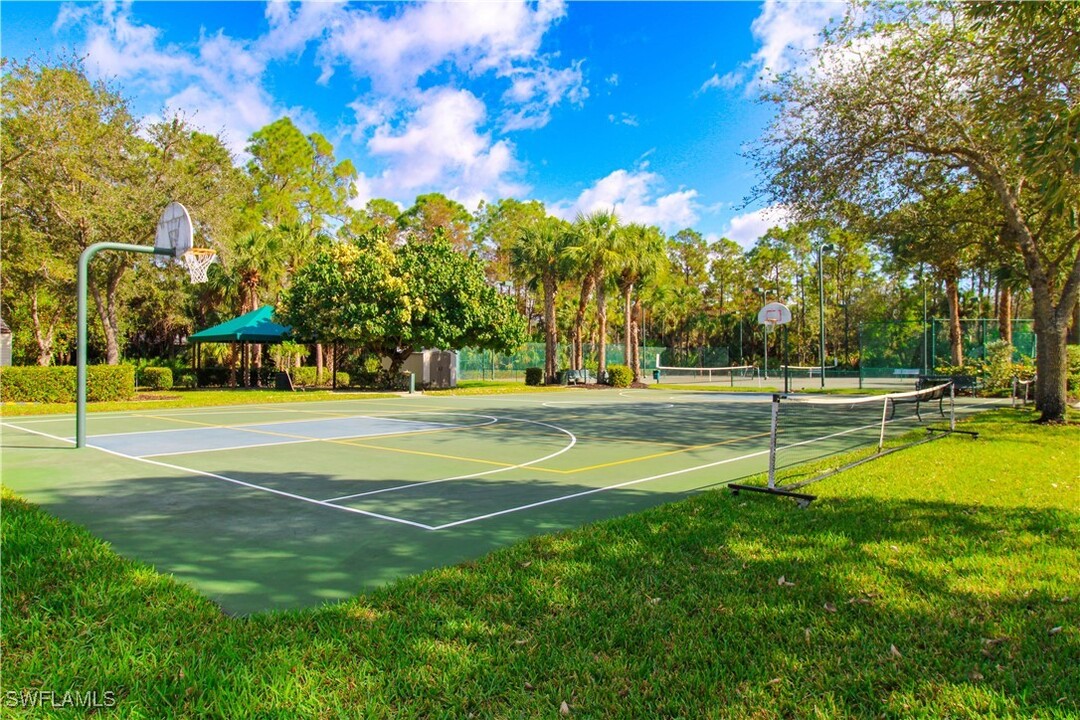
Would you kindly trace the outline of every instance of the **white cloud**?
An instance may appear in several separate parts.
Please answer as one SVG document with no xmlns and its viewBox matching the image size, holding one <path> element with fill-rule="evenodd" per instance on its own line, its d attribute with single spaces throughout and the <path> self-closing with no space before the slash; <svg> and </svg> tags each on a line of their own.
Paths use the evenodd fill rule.
<svg viewBox="0 0 1080 720">
<path fill-rule="evenodd" d="M 807 53 L 821 44 L 821 32 L 831 21 L 843 15 L 847 5 L 835 2 L 785 2 L 778 0 L 765 0 L 761 14 L 752 22 L 751 31 L 760 44 L 752 59 L 752 63 L 762 76 L 780 74 L 804 64 Z"/>
<path fill-rule="evenodd" d="M 774 205 L 733 217 L 728 223 L 721 235 L 734 241 L 745 249 L 752 247 L 770 228 L 777 227 L 785 228 L 792 222 L 792 218 L 788 210 L 782 206 Z"/>
<path fill-rule="evenodd" d="M 606 78 L 605 77 L 605 82 L 610 85 L 615 86 L 619 86 L 619 76 L 617 73 L 613 73 Z"/>
<path fill-rule="evenodd" d="M 274 100 L 263 85 L 267 59 L 254 44 L 229 37 L 222 32 L 200 35 L 197 41 L 186 45 L 165 43 L 160 29 L 138 22 L 131 16 L 130 5 L 105 3 L 83 13 L 61 12 L 57 24 L 83 24 L 85 31 L 84 51 L 88 71 L 98 77 L 122 80 L 126 86 L 161 96 L 166 107 L 184 113 L 193 125 L 209 133 L 221 133 L 228 147 L 235 153 L 241 153 L 252 131 L 291 111 Z"/>
<path fill-rule="evenodd" d="M 658 196 L 655 189 L 664 181 L 658 174 L 641 169 L 634 171 L 620 169 L 599 180 L 585 190 L 574 201 L 562 201 L 550 205 L 550 212 L 570 221 L 580 213 L 588 213 L 598 210 L 614 210 L 621 221 L 656 225 L 669 232 L 693 225 L 698 218 L 695 200 L 698 194 L 696 190 L 682 190 Z"/>
<path fill-rule="evenodd" d="M 701 85 L 696 94 L 703 94 L 711 89 L 725 89 L 730 90 L 740 85 L 745 80 L 745 74 L 740 70 L 736 70 L 725 74 L 721 76 L 715 73 Z"/>
<path fill-rule="evenodd" d="M 767 84 L 778 74 L 804 67 L 811 52 L 822 44 L 821 32 L 833 22 L 840 19 L 847 8 L 847 4 L 828 0 L 799 1 L 781 0 L 765 0 L 761 12 L 751 24 L 751 31 L 759 47 L 752 57 L 733 70 L 723 75 L 715 74 L 703 83 L 696 94 L 701 94 L 713 88 L 731 89 L 748 82 L 748 90 L 760 84 Z"/>
<path fill-rule="evenodd" d="M 428 188 L 435 188 L 471 208 L 482 199 L 491 199 L 492 194 L 502 196 L 522 194 L 529 189 L 509 179 L 519 171 L 512 144 L 505 140 L 494 141 L 490 134 L 479 131 L 486 119 L 486 106 L 469 91 L 446 88 L 436 88 L 422 93 L 418 108 L 397 124 L 386 122 L 377 127 L 367 145 L 370 154 L 386 161 L 385 169 L 373 178 L 363 174 L 357 186 L 358 193 L 368 198 L 377 196 L 410 198 Z"/>
<path fill-rule="evenodd" d="M 634 115 L 623 112 L 617 116 L 613 114 L 608 115 L 609 122 L 619 124 L 623 124 L 634 127 L 639 126 L 638 118 Z"/>
<path fill-rule="evenodd" d="M 563 0 L 541 0 L 531 3 L 420 3 L 408 5 L 358 6 L 327 2 L 292 3 L 275 0 L 265 6 L 266 31 L 253 39 L 236 39 L 222 32 L 202 31 L 197 41 L 169 43 L 163 30 L 138 21 L 129 3 L 104 3 L 94 6 L 61 5 L 53 30 L 83 30 L 87 68 L 99 77 L 117 79 L 144 97 L 158 98 L 169 108 L 182 111 L 197 128 L 221 134 L 232 151 L 241 155 L 252 132 L 286 114 L 312 131 L 319 128 L 313 112 L 283 105 L 271 94 L 268 71 L 274 62 L 293 62 L 312 46 L 323 83 L 344 67 L 360 87 L 371 87 L 348 105 L 354 114 L 350 124 L 332 130 L 367 148 L 377 170 L 359 157 L 356 164 L 369 167 L 357 190 L 410 202 L 415 192 L 439 190 L 467 202 L 483 197 L 520 193 L 524 187 L 514 180 L 521 169 L 513 143 L 492 134 L 493 127 L 505 132 L 542 128 L 560 103 L 581 104 L 589 97 L 580 60 L 566 62 L 542 50 L 543 37 L 567 13 Z M 502 96 L 494 95 L 492 112 L 480 97 L 454 88 L 458 78 L 488 75 L 506 84 Z"/>
</svg>

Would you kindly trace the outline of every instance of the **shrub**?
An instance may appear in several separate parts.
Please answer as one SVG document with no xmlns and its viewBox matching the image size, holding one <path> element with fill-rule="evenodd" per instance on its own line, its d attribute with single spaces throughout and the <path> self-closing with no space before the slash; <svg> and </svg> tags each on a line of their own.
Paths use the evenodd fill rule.
<svg viewBox="0 0 1080 720">
<path fill-rule="evenodd" d="M 135 368 L 130 365 L 95 365 L 87 368 L 87 400 L 92 401 L 108 401 L 127 400 L 133 398 L 135 394 Z"/>
<path fill-rule="evenodd" d="M 180 373 L 176 384 L 180 387 L 186 389 L 196 389 L 198 385 L 197 373 L 190 371 L 185 371 Z"/>
<path fill-rule="evenodd" d="M 631 369 L 625 365 L 609 365 L 607 368 L 607 376 L 608 382 L 611 386 L 621 388 L 630 387 L 633 380 L 633 375 Z"/>
<path fill-rule="evenodd" d="M 66 403 L 75 401 L 76 368 L 72 366 L 41 367 L 37 366 L 14 366 L 3 368 L 0 372 L 0 400 L 7 402 L 25 402 Z M 129 365 L 112 366 L 99 365 L 87 367 L 87 400 L 92 401 L 127 400 L 135 395 L 134 368 Z"/>
<path fill-rule="evenodd" d="M 330 387 L 332 384 L 332 379 L 330 373 L 325 371 L 320 375 L 317 374 L 317 368 L 313 367 L 301 367 L 297 368 L 292 368 L 290 372 L 294 385 L 313 387 Z M 337 371 L 337 384 L 339 387 L 348 385 L 350 380 L 349 374 L 342 371 Z"/>
<path fill-rule="evenodd" d="M 530 367 L 525 370 L 525 385 L 536 386 L 541 385 L 543 381 L 543 369 L 536 367 Z"/>
<path fill-rule="evenodd" d="M 170 390 L 173 386 L 173 374 L 171 368 L 159 367 L 147 367 L 142 370 L 141 377 L 144 385 L 153 390 Z"/>
<path fill-rule="evenodd" d="M 50 367 L 32 366 L 12 366 L 0 369 L 0 399 L 5 402 L 31 402 L 54 403 L 74 402 L 75 398 L 76 367 L 67 366 Z"/>
</svg>

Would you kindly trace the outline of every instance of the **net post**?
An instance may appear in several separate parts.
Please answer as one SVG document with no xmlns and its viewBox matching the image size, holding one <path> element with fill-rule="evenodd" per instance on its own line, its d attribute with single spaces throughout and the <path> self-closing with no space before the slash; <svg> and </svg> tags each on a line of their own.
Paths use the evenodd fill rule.
<svg viewBox="0 0 1080 720">
<path fill-rule="evenodd" d="M 1011 380 L 1011 407 L 1015 408 L 1017 404 L 1018 390 L 1018 378 L 1014 375 Z"/>
<path fill-rule="evenodd" d="M 890 402 L 888 396 L 884 397 L 882 414 L 877 451 L 881 452 L 883 448 L 885 428 L 887 422 L 889 403 Z"/>
<path fill-rule="evenodd" d="M 781 396 L 778 394 L 772 394 L 771 410 L 770 433 L 769 458 L 768 481 L 768 487 L 775 490 L 776 484 L 775 478 L 776 470 L 776 463 L 778 420 L 779 405 Z"/>
<path fill-rule="evenodd" d="M 950 382 L 949 387 L 950 409 L 950 421 L 949 423 L 950 431 L 955 431 L 956 426 L 955 415 L 955 384 Z"/>
</svg>

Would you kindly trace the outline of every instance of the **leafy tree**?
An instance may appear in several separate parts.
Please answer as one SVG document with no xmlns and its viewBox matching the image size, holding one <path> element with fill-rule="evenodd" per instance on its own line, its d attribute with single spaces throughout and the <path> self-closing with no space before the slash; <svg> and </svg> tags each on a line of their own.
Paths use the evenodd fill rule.
<svg viewBox="0 0 1080 720">
<path fill-rule="evenodd" d="M 437 236 L 429 243 L 411 243 L 396 247 L 377 235 L 354 242 L 335 243 L 317 252 L 314 258 L 297 272 L 293 283 L 283 296 L 284 316 L 298 336 L 309 340 L 350 342 L 360 344 L 390 359 L 390 374 L 396 374 L 415 349 L 428 347 L 449 348 L 472 347 L 504 351 L 516 348 L 524 341 L 524 322 L 510 299 L 485 282 L 483 265 L 477 258 L 455 251 L 447 240 Z"/>
<path fill-rule="evenodd" d="M 414 350 L 422 348 L 473 348 L 503 352 L 515 351 L 526 339 L 525 321 L 516 308 L 512 298 L 501 293 L 486 281 L 484 265 L 478 257 L 457 251 L 447 238 L 437 236 L 429 243 L 409 243 L 397 249 L 400 271 L 407 284 L 409 296 L 412 300 L 412 322 L 398 337 L 385 338 L 380 351 L 392 360 L 391 371 L 395 371 Z"/>
<path fill-rule="evenodd" d="M 350 160 L 335 161 L 333 146 L 322 135 L 315 133 L 305 136 L 288 117 L 283 117 L 256 131 L 251 137 L 247 149 L 252 157 L 246 168 L 254 188 L 255 210 L 258 218 L 266 227 L 284 226 L 303 226 L 312 235 L 343 222 L 348 212 L 348 201 L 355 196 L 356 171 Z"/>
<path fill-rule="evenodd" d="M 839 200 L 854 202 L 873 214 L 884 214 L 905 200 L 905 188 L 918 185 L 921 174 L 951 175 L 959 183 L 976 183 L 990 193 L 1010 230 L 997 238 L 1022 258 L 1031 287 L 1038 345 L 1037 364 L 1039 379 L 1036 401 L 1043 421 L 1062 421 L 1066 410 L 1066 329 L 1080 294 L 1080 74 L 1080 5 L 1074 3 L 988 4 L 945 2 L 936 5 L 862 5 L 825 39 L 809 72 L 785 75 L 771 97 L 779 112 L 754 156 L 768 180 L 762 189 L 774 200 L 808 217 L 818 216 Z"/>
<path fill-rule="evenodd" d="M 19 294 L 38 306 L 28 314 L 38 322 L 39 362 L 47 362 L 59 317 L 57 307 L 74 316 L 74 271 L 80 251 L 99 241 L 152 242 L 158 214 L 170 199 L 182 201 L 194 212 L 201 236 L 215 227 L 212 220 L 227 214 L 223 208 L 237 204 L 228 183 L 233 177 L 231 160 L 218 139 L 192 132 L 178 117 L 146 128 L 145 140 L 123 97 L 103 84 L 90 82 L 78 61 L 51 66 L 34 63 L 15 65 L 6 75 L 3 90 L 3 153 L 5 233 L 9 224 L 22 240 L 16 258 L 21 269 L 11 276 L 28 284 Z M 122 282 L 137 258 L 130 253 L 111 253 L 97 257 L 89 275 L 89 292 L 94 301 L 109 363 L 118 363 L 121 349 Z M 45 253 L 52 253 L 56 262 L 40 263 Z"/>
<path fill-rule="evenodd" d="M 440 235 L 448 239 L 456 249 L 464 251 L 472 250 L 473 246 L 470 230 L 471 215 L 463 205 L 439 193 L 431 193 L 417 196 L 414 205 L 402 212 L 397 220 L 398 227 L 407 239 L 422 242 L 430 242 Z"/>
</svg>

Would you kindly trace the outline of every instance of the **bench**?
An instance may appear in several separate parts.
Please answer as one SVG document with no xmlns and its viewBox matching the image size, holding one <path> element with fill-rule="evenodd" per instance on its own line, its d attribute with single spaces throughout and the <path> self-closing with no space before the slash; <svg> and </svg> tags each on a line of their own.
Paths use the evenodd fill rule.
<svg viewBox="0 0 1080 720">
<path fill-rule="evenodd" d="M 588 384 L 590 380 L 590 375 L 588 370 L 565 370 L 561 372 L 560 383 L 565 385 Z"/>
<path fill-rule="evenodd" d="M 917 382 L 916 389 L 923 389 L 951 382 L 956 393 L 969 392 L 976 397 L 981 384 L 978 377 L 973 375 L 957 374 L 955 375 L 920 375 Z"/>
</svg>

